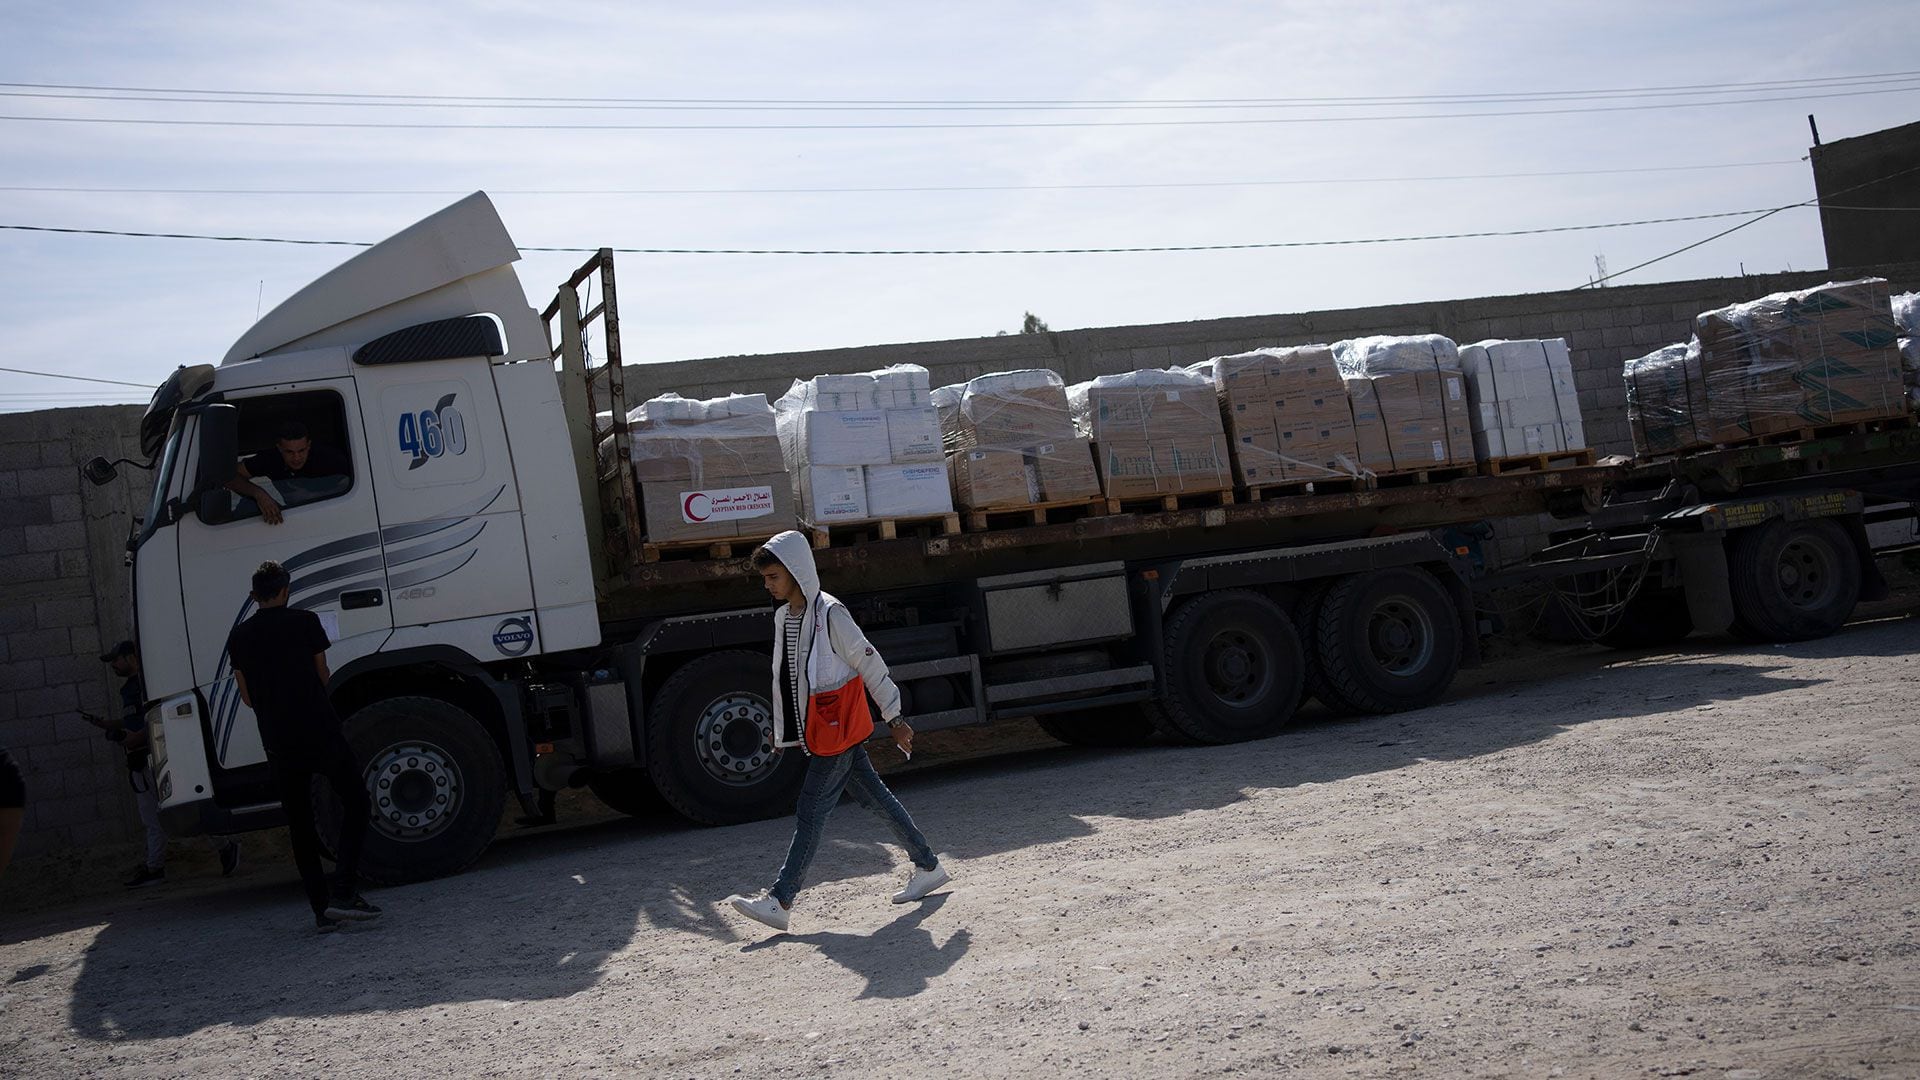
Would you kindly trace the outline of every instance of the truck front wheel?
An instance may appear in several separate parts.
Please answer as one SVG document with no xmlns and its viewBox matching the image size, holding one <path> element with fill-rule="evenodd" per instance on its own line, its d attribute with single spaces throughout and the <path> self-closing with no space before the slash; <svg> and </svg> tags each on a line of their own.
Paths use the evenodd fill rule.
<svg viewBox="0 0 1920 1080">
<path fill-rule="evenodd" d="M 1326 593 L 1317 610 L 1314 640 L 1322 685 L 1315 690 L 1326 694 L 1335 708 L 1365 713 L 1390 713 L 1432 704 L 1446 690 L 1458 669 L 1462 644 L 1457 612 L 1445 589 L 1431 574 L 1411 567 L 1355 575 L 1337 581 Z"/>
<path fill-rule="evenodd" d="M 1175 610 L 1166 627 L 1164 718 L 1190 739 L 1204 743 L 1228 743 L 1273 736 L 1288 724 L 1302 696 L 1303 662 L 1298 635 L 1283 609 L 1265 596 L 1246 590 L 1224 590 L 1195 596 Z"/>
<path fill-rule="evenodd" d="M 768 658 L 763 654 L 738 649 L 700 656 L 674 673 L 660 689 L 649 712 L 646 740 L 648 770 L 659 793 L 676 811 L 696 822 L 713 825 L 734 824 L 783 814 L 791 808 L 805 769 L 805 754 L 798 748 L 776 748 Z"/>
<path fill-rule="evenodd" d="M 1766 642 L 1800 641 L 1828 636 L 1844 624 L 1858 601 L 1862 580 L 1858 554 L 1846 530 L 1832 519 L 1816 519 L 1790 523 L 1778 519 L 1743 531 L 1734 538 L 1728 558 L 1730 592 L 1735 611 L 1735 636 Z"/>
<path fill-rule="evenodd" d="M 428 697 L 400 697 L 373 702 L 355 711 L 343 724 L 343 733 L 362 769 L 374 811 L 360 866 L 361 876 L 375 883 L 395 884 L 448 876 L 464 869 L 480 857 L 495 836 L 505 800 L 504 769 L 494 740 L 476 718 L 454 704 Z M 319 829 L 330 851 L 335 849 L 340 826 L 339 804 L 326 789 L 315 803 Z"/>
</svg>

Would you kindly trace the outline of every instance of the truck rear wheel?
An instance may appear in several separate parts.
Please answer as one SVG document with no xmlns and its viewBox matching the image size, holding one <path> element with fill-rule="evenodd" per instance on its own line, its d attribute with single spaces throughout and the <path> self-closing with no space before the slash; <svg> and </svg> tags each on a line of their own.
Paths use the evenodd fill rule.
<svg viewBox="0 0 1920 1080">
<path fill-rule="evenodd" d="M 1317 700 L 1335 717 L 1349 717 L 1360 711 L 1341 698 L 1328 681 L 1318 659 L 1317 634 L 1318 614 L 1328 592 L 1339 579 L 1328 579 L 1315 584 L 1306 594 L 1298 606 L 1294 619 L 1296 627 L 1302 637 L 1303 667 L 1303 680 L 1302 703 L 1309 697 Z"/>
<path fill-rule="evenodd" d="M 395 884 L 447 876 L 463 870 L 480 857 L 495 836 L 505 800 L 504 768 L 493 738 L 476 718 L 460 707 L 435 698 L 411 696 L 375 701 L 357 710 L 344 722 L 343 733 L 361 767 L 374 809 L 360 866 L 361 876 L 372 883 Z M 337 801 L 323 785 L 315 802 L 317 823 L 329 851 L 336 850 L 342 815 Z"/>
<path fill-rule="evenodd" d="M 805 770 L 805 755 L 799 748 L 776 748 L 768 658 L 763 654 L 740 649 L 707 654 L 686 664 L 663 684 L 649 712 L 647 732 L 647 769 L 662 798 L 678 812 L 696 822 L 713 825 L 734 824 L 784 814 L 791 808 Z"/>
<path fill-rule="evenodd" d="M 1300 700 L 1303 668 L 1299 637 L 1284 610 L 1265 596 L 1248 590 L 1225 590 L 1198 595 L 1180 605 L 1166 624 L 1164 718 L 1192 740 L 1205 743 L 1230 743 L 1276 735 L 1288 724 Z"/>
<path fill-rule="evenodd" d="M 641 817 L 654 815 L 669 808 L 645 768 L 633 768 L 594 773 L 587 778 L 587 786 L 598 799 L 611 809 L 622 814 Z"/>
<path fill-rule="evenodd" d="M 1035 718 L 1042 730 L 1058 740 L 1073 745 L 1096 747 L 1130 747 L 1144 745 L 1152 741 L 1155 731 L 1151 718 L 1144 710 L 1132 705 L 1120 705 L 1095 710 L 1040 715 Z"/>
<path fill-rule="evenodd" d="M 1853 541 L 1845 529 L 1832 519 L 1814 519 L 1790 523 L 1777 519 L 1743 531 L 1734 538 L 1728 556 L 1730 590 L 1734 609 L 1736 636 L 1764 642 L 1800 641 L 1828 636 L 1845 623 L 1859 599 L 1862 575 Z"/>
<path fill-rule="evenodd" d="M 1458 669 L 1462 644 L 1457 612 L 1444 587 L 1428 573 L 1411 567 L 1352 575 L 1334 583 L 1318 607 L 1314 637 L 1317 660 L 1327 693 L 1338 700 L 1339 707 L 1366 713 L 1398 712 L 1431 704 L 1447 689 Z"/>
</svg>

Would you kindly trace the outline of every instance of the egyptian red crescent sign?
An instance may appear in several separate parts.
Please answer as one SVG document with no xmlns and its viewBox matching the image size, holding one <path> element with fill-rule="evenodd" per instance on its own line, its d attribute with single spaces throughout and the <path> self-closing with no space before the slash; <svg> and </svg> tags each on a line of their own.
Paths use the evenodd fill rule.
<svg viewBox="0 0 1920 1080">
<path fill-rule="evenodd" d="M 771 487 L 757 486 L 744 488 L 714 489 L 701 489 L 682 492 L 682 515 L 684 523 L 693 524 L 767 516 L 774 512 L 773 492 Z"/>
</svg>

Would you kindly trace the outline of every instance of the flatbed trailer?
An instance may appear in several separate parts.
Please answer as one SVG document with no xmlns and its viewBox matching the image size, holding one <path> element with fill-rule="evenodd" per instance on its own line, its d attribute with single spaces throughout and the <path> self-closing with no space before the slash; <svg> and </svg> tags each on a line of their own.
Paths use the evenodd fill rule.
<svg viewBox="0 0 1920 1080">
<path fill-rule="evenodd" d="M 180 831 L 234 832 L 283 820 L 223 652 L 238 562 L 274 556 L 296 569 L 293 603 L 337 622 L 329 688 L 377 805 L 364 868 L 375 880 L 409 880 L 459 871 L 485 851 L 509 794 L 534 810 L 543 791 L 586 785 L 613 809 L 640 814 L 667 805 L 693 821 L 725 825 L 788 812 L 805 766 L 801 755 L 773 747 L 769 609 L 736 544 L 726 557 L 649 551 L 630 464 L 613 254 L 603 250 L 560 287 L 542 317 L 529 308 L 509 263 L 518 255 L 483 196 L 473 196 L 346 263 L 263 318 L 216 368 L 183 369 L 157 392 L 142 435 L 157 464 L 153 506 L 130 546 L 164 817 Z M 1245 499 L 1224 496 L 1170 509 L 999 517 L 815 550 L 823 583 L 848 602 L 901 685 L 907 719 L 922 732 L 1030 717 L 1070 744 L 1223 743 L 1281 734 L 1308 696 L 1346 714 L 1400 711 L 1438 702 L 1499 620 L 1489 593 L 1548 584 L 1589 634 L 1611 644 L 1654 643 L 1695 628 L 1779 641 L 1828 634 L 1881 585 L 1872 553 L 1913 544 L 1920 489 L 1920 433 L 1906 420 L 1810 441 L 1640 462 L 1621 460 L 1450 480 Z M 362 477 L 286 510 L 286 526 L 238 518 L 224 486 L 242 434 L 302 411 L 345 443 Z M 1488 551 L 1489 522 L 1521 515 L 1554 523 L 1553 544 L 1522 564 L 1503 566 Z"/>
</svg>

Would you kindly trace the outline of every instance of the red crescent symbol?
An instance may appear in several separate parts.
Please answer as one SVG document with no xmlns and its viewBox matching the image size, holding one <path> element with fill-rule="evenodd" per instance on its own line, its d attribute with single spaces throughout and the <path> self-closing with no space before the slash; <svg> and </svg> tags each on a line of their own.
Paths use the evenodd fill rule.
<svg viewBox="0 0 1920 1080">
<path fill-rule="evenodd" d="M 691 522 L 698 523 L 706 521 L 710 517 L 711 499 L 705 492 L 692 492 L 687 495 L 683 504 L 683 514 Z M 695 500 L 706 500 L 707 508 L 705 512 L 696 513 L 694 509 Z"/>
</svg>

